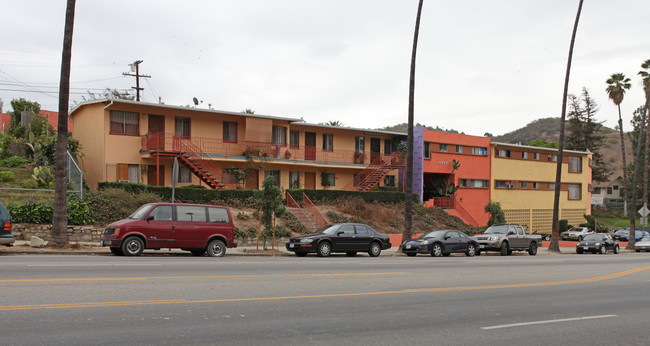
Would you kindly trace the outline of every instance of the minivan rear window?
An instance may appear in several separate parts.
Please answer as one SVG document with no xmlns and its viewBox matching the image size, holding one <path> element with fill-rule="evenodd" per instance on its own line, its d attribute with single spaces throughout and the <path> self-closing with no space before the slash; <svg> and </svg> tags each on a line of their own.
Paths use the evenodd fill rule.
<svg viewBox="0 0 650 346">
<path fill-rule="evenodd" d="M 209 207 L 208 206 L 208 210 L 209 222 L 222 223 L 228 223 L 230 222 L 228 213 L 226 209 L 225 208 Z"/>
<path fill-rule="evenodd" d="M 180 205 L 176 206 L 177 210 L 177 221 L 182 222 L 206 222 L 206 208 L 202 206 L 195 206 Z"/>
</svg>

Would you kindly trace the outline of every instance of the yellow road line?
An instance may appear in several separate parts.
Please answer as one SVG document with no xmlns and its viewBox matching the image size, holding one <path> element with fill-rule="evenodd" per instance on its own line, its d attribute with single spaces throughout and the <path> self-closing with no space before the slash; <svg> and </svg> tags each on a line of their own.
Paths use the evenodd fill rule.
<svg viewBox="0 0 650 346">
<path fill-rule="evenodd" d="M 629 275 L 650 269 L 650 266 L 646 266 L 598 277 L 582 279 L 548 282 L 515 284 L 492 285 L 476 286 L 410 289 L 394 291 L 365 292 L 315 295 L 267 297 L 241 298 L 197 300 L 176 299 L 170 300 L 154 300 L 132 301 L 104 302 L 74 303 L 30 305 L 0 306 L 0 311 L 8 311 L 42 309 L 84 308 L 93 307 L 127 306 L 148 305 L 181 304 L 202 303 L 239 302 L 281 300 L 309 299 L 324 298 L 380 295 L 397 294 L 408 294 L 428 292 L 443 292 L 496 289 L 566 285 L 601 281 L 614 279 Z"/>
<path fill-rule="evenodd" d="M 0 283 L 40 282 L 61 282 L 84 281 L 124 281 L 147 280 L 174 279 L 194 279 L 217 278 L 250 278 L 273 277 L 310 277 L 333 276 L 370 276 L 393 275 L 406 275 L 411 273 L 405 272 L 381 272 L 379 273 L 334 273 L 312 274 L 299 274 L 247 275 L 227 275 L 205 276 L 179 276 L 157 277 L 124 277 L 102 278 L 59 278 L 37 279 L 8 279 L 0 280 Z"/>
</svg>

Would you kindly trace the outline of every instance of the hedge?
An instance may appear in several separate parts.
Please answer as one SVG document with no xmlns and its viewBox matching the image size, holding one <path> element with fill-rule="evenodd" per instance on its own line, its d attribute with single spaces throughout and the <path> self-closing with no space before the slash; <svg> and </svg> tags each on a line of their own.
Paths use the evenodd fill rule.
<svg viewBox="0 0 650 346">
<path fill-rule="evenodd" d="M 184 187 L 180 188 L 176 188 L 174 195 L 175 201 L 189 203 L 208 203 L 215 200 L 246 200 L 255 197 L 256 190 L 217 190 L 201 188 Z M 122 189 L 128 192 L 134 193 L 147 192 L 153 193 L 158 195 L 165 200 L 171 200 L 172 188 L 164 186 L 154 186 L 132 183 L 110 182 L 100 182 L 97 189 L 113 188 Z"/>
<path fill-rule="evenodd" d="M 309 199 L 313 201 L 330 202 L 334 202 L 343 197 L 361 197 L 366 202 L 370 203 L 374 202 L 383 203 L 400 203 L 405 201 L 405 193 L 400 192 L 382 191 L 372 191 L 368 192 L 358 191 L 328 190 L 312 190 L 290 189 L 286 191 L 299 203 L 302 201 L 302 194 L 305 193 Z M 414 203 L 419 203 L 419 197 L 416 193 L 412 195 Z"/>
<path fill-rule="evenodd" d="M 37 224 L 52 223 L 53 217 L 53 204 L 44 204 L 28 203 L 14 206 L 8 206 L 8 210 L 12 218 L 12 221 L 16 223 L 30 223 Z M 69 198 L 67 201 L 68 224 L 73 225 L 81 225 L 90 224 L 94 221 L 90 216 L 90 211 L 88 206 L 85 202 L 77 200 L 76 198 Z"/>
</svg>

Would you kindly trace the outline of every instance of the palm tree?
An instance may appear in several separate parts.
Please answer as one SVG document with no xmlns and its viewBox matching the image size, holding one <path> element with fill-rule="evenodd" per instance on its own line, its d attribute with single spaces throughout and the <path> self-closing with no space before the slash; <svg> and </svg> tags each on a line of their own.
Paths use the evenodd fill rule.
<svg viewBox="0 0 650 346">
<path fill-rule="evenodd" d="M 643 62 L 641 66 L 644 70 L 641 70 L 638 74 L 642 77 L 643 81 L 643 86 L 645 93 L 646 97 L 645 112 L 647 121 L 646 126 L 646 139 L 645 143 L 644 168 L 644 188 L 643 195 L 644 207 L 647 208 L 648 202 L 648 163 L 650 152 L 650 131 L 647 130 L 650 128 L 650 116 L 647 115 L 650 104 L 650 59 Z"/>
<path fill-rule="evenodd" d="M 409 93 L 408 116 L 407 160 L 405 188 L 404 230 L 402 236 L 402 242 L 412 238 L 412 217 L 413 209 L 412 186 L 413 164 L 413 141 L 414 137 L 413 133 L 414 113 L 414 100 L 415 78 L 415 68 L 417 47 L 421 14 L 423 0 L 419 0 L 414 35 L 410 70 Z"/>
<path fill-rule="evenodd" d="M 326 125 L 331 126 L 338 127 L 342 127 L 344 124 L 341 122 L 337 120 L 336 121 L 330 120 L 330 121 L 326 123 Z"/>
<path fill-rule="evenodd" d="M 608 96 L 618 108 L 618 112 L 619 118 L 618 122 L 619 130 L 619 138 L 621 145 L 621 150 L 623 165 L 623 188 L 624 210 L 624 215 L 627 216 L 627 166 L 624 141 L 623 123 L 622 120 L 620 106 L 623 100 L 625 92 L 631 88 L 630 79 L 625 77 L 624 73 L 614 73 L 609 79 L 605 80 L 608 85 L 606 89 Z"/>
<path fill-rule="evenodd" d="M 559 243 L 559 201 L 561 181 L 562 164 L 563 158 L 564 136 L 564 131 L 566 115 L 566 107 L 568 95 L 568 89 L 573 50 L 573 49 L 583 2 L 583 0 L 580 0 L 574 24 L 570 45 L 565 76 L 565 82 L 563 94 L 562 109 L 560 127 L 560 133 L 558 151 L 558 158 L 557 162 L 555 186 L 553 211 L 552 222 L 552 231 L 551 240 L 548 251 L 560 252 Z"/>
<path fill-rule="evenodd" d="M 51 238 L 56 246 L 63 247 L 67 244 L 67 212 L 66 189 L 67 143 L 68 128 L 69 86 L 71 63 L 71 57 L 75 7 L 76 0 L 67 0 L 67 5 L 65 21 L 59 93 L 59 105 L 58 128 L 56 152 L 55 179 L 55 195 L 53 213 L 53 221 L 51 234 Z"/>
</svg>

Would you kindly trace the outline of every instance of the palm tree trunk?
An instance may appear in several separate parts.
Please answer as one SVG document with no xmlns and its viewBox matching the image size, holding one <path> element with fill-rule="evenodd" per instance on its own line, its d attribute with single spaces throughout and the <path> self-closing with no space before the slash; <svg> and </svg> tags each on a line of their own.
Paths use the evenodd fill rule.
<svg viewBox="0 0 650 346">
<path fill-rule="evenodd" d="M 620 104 L 618 106 L 619 119 L 618 123 L 619 127 L 619 139 L 621 143 L 621 149 L 623 168 L 623 187 L 622 191 L 624 203 L 624 216 L 628 216 L 628 208 L 627 201 L 628 203 L 627 194 L 627 165 L 624 140 L 623 124 L 621 115 Z"/>
<path fill-rule="evenodd" d="M 633 250 L 635 243 L 635 234 L 636 212 L 637 181 L 639 167 L 640 165 L 641 141 L 643 134 L 644 129 L 646 112 L 644 112 L 642 121 L 640 123 L 639 133 L 634 164 L 633 182 L 632 189 L 632 197 L 630 203 L 631 207 L 630 214 L 630 230 L 628 243 L 625 249 Z"/>
<path fill-rule="evenodd" d="M 649 109 L 650 105 L 650 84 L 646 88 L 646 101 L 644 111 L 644 115 L 646 118 L 646 133 L 645 150 L 643 170 L 644 172 L 644 178 L 643 205 L 647 210 L 648 202 L 648 166 L 650 150 L 650 131 L 647 129 L 650 129 L 650 114 L 648 114 Z"/>
<path fill-rule="evenodd" d="M 59 106 L 57 143 L 56 150 L 55 183 L 55 195 L 51 238 L 55 245 L 59 247 L 64 247 L 67 243 L 67 208 L 66 193 L 67 143 L 68 128 L 69 86 L 74 19 L 75 9 L 75 0 L 67 0 L 67 5 L 65 23 L 61 70 L 59 94 Z"/>
<path fill-rule="evenodd" d="M 552 223 L 552 229 L 551 240 L 548 251 L 560 252 L 559 243 L 559 203 L 563 155 L 564 139 L 564 133 L 566 114 L 566 108 L 570 73 L 572 58 L 574 44 L 583 2 L 583 0 L 580 0 L 574 24 L 569 50 L 563 95 L 562 108 L 560 127 L 560 133 L 558 149 L 558 157 L 556 171 L 555 187 Z"/>
<path fill-rule="evenodd" d="M 415 75 L 416 57 L 419 29 L 423 0 L 419 0 L 414 36 L 410 71 L 409 94 L 408 117 L 407 159 L 405 190 L 404 228 L 402 236 L 402 242 L 412 238 L 412 217 L 413 209 L 412 186 L 413 164 L 413 145 L 414 101 Z"/>
</svg>

